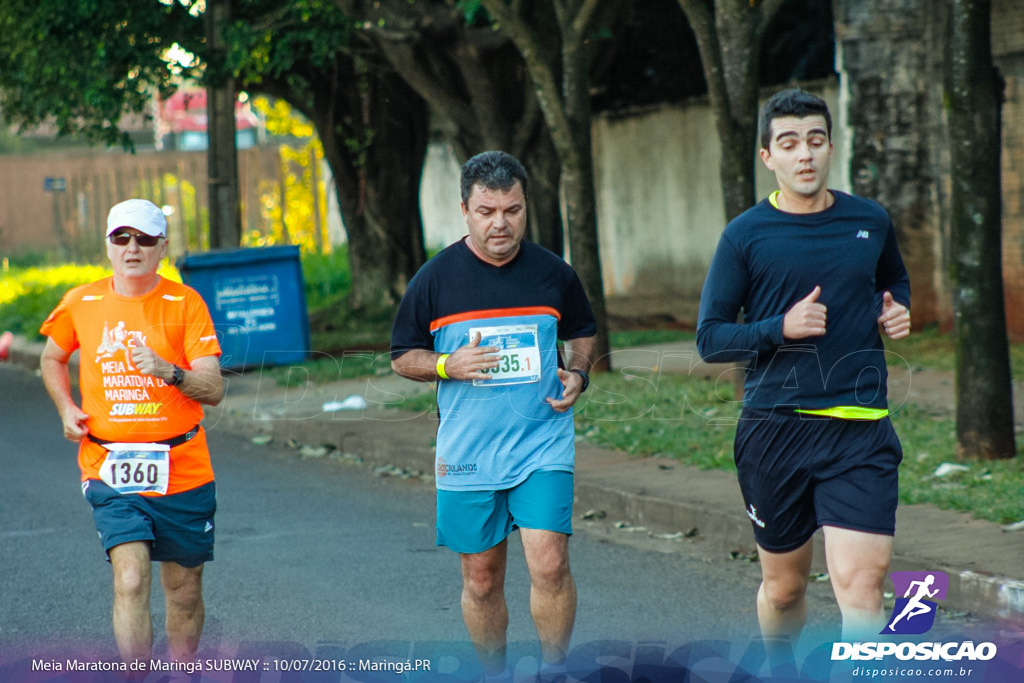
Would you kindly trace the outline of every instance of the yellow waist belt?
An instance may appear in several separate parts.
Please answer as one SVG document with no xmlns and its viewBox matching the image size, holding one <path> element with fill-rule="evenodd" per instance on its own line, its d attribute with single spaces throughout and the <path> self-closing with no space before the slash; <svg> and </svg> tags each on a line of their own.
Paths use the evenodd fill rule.
<svg viewBox="0 0 1024 683">
<path fill-rule="evenodd" d="M 842 419 L 855 420 L 878 420 L 887 417 L 889 413 L 888 409 L 853 406 L 837 406 L 837 407 L 818 409 L 795 409 L 796 413 L 820 416 L 825 416 Z"/>
</svg>

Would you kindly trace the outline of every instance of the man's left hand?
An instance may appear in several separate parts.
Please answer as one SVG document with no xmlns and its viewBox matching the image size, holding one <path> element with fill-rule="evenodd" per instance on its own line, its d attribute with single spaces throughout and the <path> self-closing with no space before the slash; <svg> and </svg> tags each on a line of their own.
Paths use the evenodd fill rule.
<svg viewBox="0 0 1024 683">
<path fill-rule="evenodd" d="M 889 338 L 895 340 L 907 337 L 910 333 L 911 329 L 910 313 L 907 307 L 894 300 L 890 292 L 886 291 L 883 296 L 882 312 L 877 321 Z"/>
<path fill-rule="evenodd" d="M 580 396 L 583 385 L 583 379 L 578 373 L 558 368 L 557 373 L 559 379 L 563 386 L 562 398 L 558 399 L 550 397 L 546 400 L 556 412 L 565 412 L 571 408 Z"/>
</svg>

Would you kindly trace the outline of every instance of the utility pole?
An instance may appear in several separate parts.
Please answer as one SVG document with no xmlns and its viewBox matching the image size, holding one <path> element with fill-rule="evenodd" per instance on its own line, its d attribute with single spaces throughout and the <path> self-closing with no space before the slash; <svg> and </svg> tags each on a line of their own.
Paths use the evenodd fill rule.
<svg viewBox="0 0 1024 683">
<path fill-rule="evenodd" d="M 212 248 L 238 247 L 241 242 L 241 226 L 239 204 L 235 109 L 236 96 L 234 79 L 225 66 L 227 52 L 221 31 L 231 20 L 231 0 L 208 0 L 205 16 L 205 30 L 210 51 L 207 74 L 208 190 L 209 194 L 210 244 Z"/>
</svg>

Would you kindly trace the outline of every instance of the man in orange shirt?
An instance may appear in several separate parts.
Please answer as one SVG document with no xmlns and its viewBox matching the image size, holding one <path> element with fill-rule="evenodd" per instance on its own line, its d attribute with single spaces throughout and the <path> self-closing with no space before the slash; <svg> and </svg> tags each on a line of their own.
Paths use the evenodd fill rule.
<svg viewBox="0 0 1024 683">
<path fill-rule="evenodd" d="M 150 661 L 153 637 L 149 600 L 153 560 L 161 563 L 160 577 L 166 599 L 166 627 L 170 657 L 178 662 L 194 660 L 204 620 L 202 577 L 204 563 L 213 559 L 213 518 L 216 507 L 214 475 L 201 422 L 204 404 L 218 405 L 224 391 L 219 365 L 220 349 L 207 307 L 195 290 L 163 278 L 156 272 L 167 251 L 166 221 L 159 207 L 144 199 L 131 199 L 114 206 L 108 215 L 106 248 L 114 276 L 71 289 L 40 329 L 48 338 L 41 360 L 42 379 L 60 414 L 65 437 L 80 444 L 78 458 L 85 497 L 92 506 L 95 522 L 114 573 L 113 630 L 124 663 Z M 80 408 L 71 395 L 68 359 L 79 348 Z"/>
</svg>

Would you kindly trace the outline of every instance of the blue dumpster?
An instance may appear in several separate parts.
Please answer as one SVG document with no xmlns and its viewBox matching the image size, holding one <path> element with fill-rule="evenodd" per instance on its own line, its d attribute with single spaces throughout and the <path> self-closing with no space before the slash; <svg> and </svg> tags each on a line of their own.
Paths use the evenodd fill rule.
<svg viewBox="0 0 1024 683">
<path fill-rule="evenodd" d="M 310 345 L 308 316 L 298 246 L 280 246 L 219 250 L 185 255 L 176 261 L 184 283 L 194 288 L 207 303 L 222 348 L 221 367 L 228 369 L 241 369 L 246 367 L 295 363 L 306 359 Z"/>
</svg>

